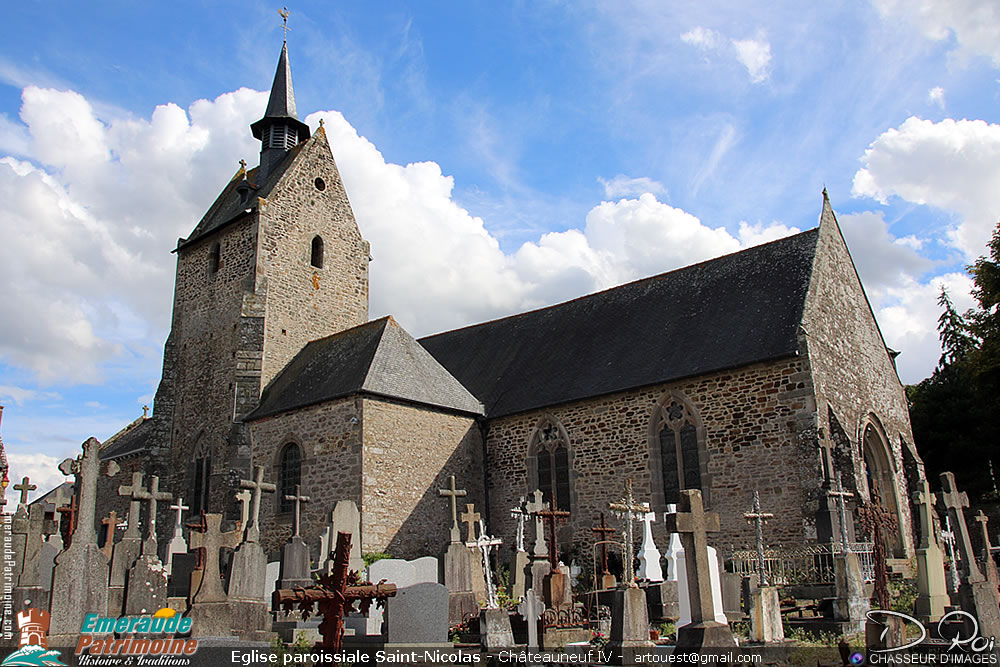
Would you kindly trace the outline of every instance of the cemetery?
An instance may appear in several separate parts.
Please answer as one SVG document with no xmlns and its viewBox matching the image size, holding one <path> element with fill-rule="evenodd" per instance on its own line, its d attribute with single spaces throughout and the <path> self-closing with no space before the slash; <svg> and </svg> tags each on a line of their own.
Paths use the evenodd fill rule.
<svg viewBox="0 0 1000 667">
<path fill-rule="evenodd" d="M 630 664 L 645 652 L 790 649 L 809 633 L 824 633 L 868 650 L 909 642 L 904 627 L 886 633 L 868 618 L 869 610 L 892 609 L 888 587 L 910 586 L 916 591 L 902 611 L 939 634 L 938 620 L 954 618 L 940 627 L 957 630 L 974 617 L 983 636 L 1000 635 L 1000 585 L 985 514 L 975 515 L 981 548 L 976 552 L 966 513 L 968 502 L 949 472 L 942 475 L 939 501 L 925 479 L 912 500 L 920 518 L 921 538 L 913 572 L 893 572 L 882 548 L 849 539 L 867 514 L 855 511 L 839 477 L 828 489 L 838 514 L 838 542 L 797 556 L 768 546 L 767 527 L 774 514 L 751 492 L 744 517 L 756 535 L 753 550 L 719 555 L 719 515 L 705 509 L 701 490 L 682 490 L 680 501 L 659 518 L 635 492 L 629 478 L 594 521 L 591 563 L 563 562 L 557 528 L 571 513 L 552 507 L 538 490 L 508 511 L 517 523 L 516 541 L 506 553 L 473 503 L 458 504 L 467 495 L 452 475 L 439 493 L 438 520 L 447 525 L 450 539 L 431 553 L 411 560 L 357 553 L 360 513 L 350 500 L 329 508 L 329 524 L 315 545 L 301 538 L 297 517 L 310 498 L 298 492 L 289 495 L 296 520 L 276 562 L 269 562 L 259 543 L 260 500 L 277 489 L 258 465 L 252 479 L 239 480 L 241 511 L 234 520 L 212 513 L 193 515 L 180 499 L 158 490 L 158 480 L 136 473 L 116 491 L 131 504 L 127 518 L 97 517 L 94 500 L 98 476 L 117 476 L 116 466 L 99 463 L 97 440 L 84 442 L 80 456 L 63 462 L 60 469 L 73 476 L 73 503 L 65 495 L 27 504 L 28 478 L 15 485 L 22 498 L 5 526 L 14 540 L 17 569 L 13 594 L 17 613 L 39 608 L 48 611 L 47 646 L 72 646 L 90 654 L 149 651 L 150 637 L 177 630 L 178 651 L 194 656 L 199 643 L 267 653 L 288 647 L 387 662 L 413 663 L 455 661 L 445 655 L 574 655 L 601 663 Z M 170 543 L 158 543 L 155 521 L 158 502 L 167 504 L 173 516 Z M 669 544 L 657 545 L 650 527 L 657 520 L 667 526 Z M 878 511 L 870 511 L 869 534 L 884 540 Z M 107 526 L 99 545 L 94 525 Z"/>
</svg>

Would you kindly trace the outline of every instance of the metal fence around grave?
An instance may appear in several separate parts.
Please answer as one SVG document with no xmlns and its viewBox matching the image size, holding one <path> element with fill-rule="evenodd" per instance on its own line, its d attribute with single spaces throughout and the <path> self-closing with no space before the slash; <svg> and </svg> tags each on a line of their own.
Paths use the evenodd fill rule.
<svg viewBox="0 0 1000 667">
<path fill-rule="evenodd" d="M 801 547 L 781 549 L 764 549 L 764 563 L 765 573 L 768 583 L 772 585 L 796 585 L 831 584 L 835 583 L 834 556 L 841 552 L 841 544 L 828 544 L 806 545 Z M 758 569 L 758 556 L 756 550 L 735 550 L 727 564 L 727 569 L 734 573 L 744 576 L 756 576 Z M 874 545 L 870 543 L 851 543 L 850 548 L 857 555 L 864 580 L 869 583 L 874 580 Z"/>
</svg>

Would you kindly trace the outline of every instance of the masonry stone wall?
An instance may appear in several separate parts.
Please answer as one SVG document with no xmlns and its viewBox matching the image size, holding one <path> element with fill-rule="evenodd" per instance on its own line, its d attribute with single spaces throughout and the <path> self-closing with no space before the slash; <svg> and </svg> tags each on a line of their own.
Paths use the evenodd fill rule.
<svg viewBox="0 0 1000 667">
<path fill-rule="evenodd" d="M 262 382 L 264 386 L 310 341 L 365 323 L 368 318 L 368 269 L 369 245 L 361 237 L 324 130 L 320 127 L 301 150 L 266 200 L 261 200 L 261 228 L 258 263 L 258 294 L 266 292 L 266 306 Z M 323 239 L 324 256 L 322 269 L 311 265 L 312 240 L 317 234 Z M 322 191 L 317 186 L 317 179 L 322 179 Z"/>
<path fill-rule="evenodd" d="M 120 470 L 113 478 L 103 474 L 98 476 L 97 496 L 98 500 L 95 518 L 95 527 L 98 537 L 98 543 L 102 545 L 102 537 L 104 530 L 101 520 L 108 516 L 111 511 L 116 511 L 118 522 L 124 522 L 129 512 L 130 499 L 118 494 L 118 488 L 122 485 L 131 485 L 133 472 L 146 472 L 144 458 L 140 456 L 130 456 L 117 459 L 116 463 L 120 466 Z M 141 534 L 145 537 L 148 518 L 145 508 L 141 514 L 140 526 Z M 115 530 L 114 536 L 116 543 L 124 536 L 125 528 Z M 159 509 L 168 509 L 172 502 L 159 501 L 158 505 Z M 148 489 L 149 479 L 147 475 L 143 481 L 144 488 Z M 163 520 L 166 514 L 158 511 L 158 522 Z M 158 532 L 162 532 L 163 526 L 158 524 Z"/>
<path fill-rule="evenodd" d="M 895 501 L 883 499 L 884 504 L 896 504 L 896 514 L 904 540 L 896 548 L 897 556 L 913 555 L 908 479 L 905 473 L 907 457 L 913 462 L 912 469 L 923 470 L 914 446 L 905 394 L 832 211 L 826 209 L 821 220 L 818 245 L 803 319 L 804 337 L 818 404 L 821 432 L 836 446 L 841 429 L 844 441 L 838 451 L 836 466 L 842 469 L 846 487 L 860 491 L 863 497 L 869 498 L 862 448 L 863 431 L 870 424 L 886 442 L 892 471 L 887 473 L 896 492 Z"/>
<path fill-rule="evenodd" d="M 449 541 L 450 517 L 450 499 L 439 496 L 439 489 L 447 488 L 449 475 L 455 475 L 457 487 L 467 489 L 467 497 L 459 499 L 459 511 L 463 511 L 466 503 L 473 503 L 485 520 L 484 497 L 484 478 L 480 429 L 475 419 L 428 408 L 369 398 L 364 398 L 363 500 L 361 505 L 364 538 L 363 551 L 387 552 L 402 559 L 443 553 Z"/>
<path fill-rule="evenodd" d="M 504 538 L 506 550 L 512 545 L 517 527 L 509 512 L 520 496 L 529 494 L 525 456 L 535 426 L 546 416 L 561 423 L 570 441 L 575 502 L 569 522 L 560 533 L 560 545 L 571 548 L 571 557 L 588 562 L 593 538 L 591 531 L 600 512 L 608 513 L 607 504 L 622 497 L 626 478 L 632 478 L 635 497 L 642 502 L 652 500 L 657 516 L 653 529 L 658 544 L 665 547 L 667 537 L 662 520 L 665 507 L 653 492 L 652 421 L 659 401 L 670 391 L 687 398 L 700 418 L 708 461 L 703 478 L 710 509 L 720 513 L 722 532 L 708 540 L 722 552 L 751 545 L 754 533 L 742 515 L 750 509 L 753 489 L 760 491 L 762 506 L 777 515 L 767 526 L 768 543 L 792 546 L 815 540 L 816 481 L 821 475 L 815 439 L 815 409 L 807 365 L 802 358 L 793 357 L 681 381 L 633 390 L 490 420 L 487 437 L 491 530 Z M 528 526 L 525 538 L 530 545 L 533 531 Z"/>
<path fill-rule="evenodd" d="M 280 452 L 289 443 L 297 443 L 302 454 L 301 491 L 312 499 L 301 507 L 301 533 L 304 539 L 318 551 L 319 536 L 338 500 L 350 500 L 362 505 L 362 458 L 361 454 L 362 432 L 362 400 L 351 397 L 325 402 L 254 421 L 250 425 L 254 464 L 265 466 L 265 481 L 277 483 L 280 475 Z M 279 512 L 278 494 L 282 492 L 279 484 L 278 493 L 263 495 L 261 509 L 262 544 L 266 552 L 276 557 L 291 533 L 292 512 Z"/>
<path fill-rule="evenodd" d="M 257 258 L 257 219 L 251 214 L 204 239 L 178 251 L 173 317 L 170 341 L 175 353 L 172 372 L 175 391 L 170 453 L 166 465 L 170 474 L 167 487 L 173 494 L 192 499 L 193 461 L 197 451 L 209 452 L 212 459 L 209 506 L 212 511 L 232 510 L 230 467 L 235 454 L 229 447 L 239 382 L 244 392 L 259 396 L 259 376 L 237 377 L 238 368 L 245 360 L 237 358 L 240 347 L 254 344 L 244 340 L 246 323 L 242 314 L 245 295 L 253 288 Z M 211 271 L 210 256 L 216 243 L 220 245 L 220 261 L 217 271 Z"/>
</svg>

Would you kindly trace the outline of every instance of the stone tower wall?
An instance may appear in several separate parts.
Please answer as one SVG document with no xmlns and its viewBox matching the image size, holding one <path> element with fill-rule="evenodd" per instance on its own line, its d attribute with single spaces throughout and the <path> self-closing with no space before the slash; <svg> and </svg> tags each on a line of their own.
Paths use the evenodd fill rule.
<svg viewBox="0 0 1000 667">
<path fill-rule="evenodd" d="M 310 341 L 365 323 L 368 318 L 368 269 L 369 247 L 360 234 L 324 131 L 320 128 L 301 150 L 266 200 L 261 200 L 261 232 L 259 242 L 257 294 L 266 294 L 262 380 L 264 386 Z M 324 257 L 322 269 L 311 266 L 312 240 L 317 234 L 324 240 Z M 322 179 L 322 191 L 317 186 L 317 179 Z"/>
</svg>

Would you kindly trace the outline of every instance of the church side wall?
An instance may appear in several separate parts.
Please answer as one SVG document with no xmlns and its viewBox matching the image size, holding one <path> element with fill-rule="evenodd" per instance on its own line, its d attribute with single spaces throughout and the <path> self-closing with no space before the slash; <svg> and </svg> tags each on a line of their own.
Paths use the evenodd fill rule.
<svg viewBox="0 0 1000 667">
<path fill-rule="evenodd" d="M 363 551 L 387 552 L 395 557 L 412 558 L 443 553 L 449 541 L 450 517 L 450 499 L 439 496 L 439 489 L 448 487 L 448 476 L 455 475 L 457 488 L 467 489 L 467 497 L 459 499 L 459 512 L 464 512 L 466 503 L 473 503 L 484 518 L 482 444 L 479 425 L 472 418 L 416 406 L 367 398 L 364 402 L 364 460 L 362 518 L 364 529 Z"/>
<path fill-rule="evenodd" d="M 845 485 L 864 488 L 864 466 L 862 450 L 863 429 L 873 415 L 884 430 L 891 451 L 897 497 L 900 501 L 898 516 L 907 554 L 913 554 L 909 492 L 905 471 L 904 448 L 916 459 L 905 393 L 884 344 L 839 229 L 831 216 L 821 224 L 816 257 L 803 320 L 811 369 L 823 432 L 836 445 L 836 435 L 841 427 L 849 442 L 850 452 L 838 451 L 838 465 L 852 466 L 856 480 L 850 480 L 845 471 Z M 831 412 L 839 424 L 831 424 L 829 417 Z"/>
<path fill-rule="evenodd" d="M 266 318 L 262 381 L 264 387 L 308 342 L 366 322 L 368 318 L 368 243 L 362 239 L 324 133 L 319 130 L 298 155 L 268 199 L 261 202 L 261 230 L 258 292 L 266 291 Z M 312 240 L 317 234 L 323 239 L 323 265 L 320 269 L 311 265 Z M 317 189 L 316 178 L 323 179 L 323 191 Z"/>
<path fill-rule="evenodd" d="M 361 430 L 362 408 L 360 399 L 350 397 L 307 407 L 252 422 L 250 426 L 254 465 L 264 465 L 266 481 L 279 484 L 278 492 L 264 495 L 261 506 L 262 544 L 267 553 L 276 556 L 291 534 L 292 512 L 280 512 L 276 493 L 280 493 L 280 452 L 289 443 L 297 443 L 302 453 L 301 492 L 311 498 L 311 502 L 302 505 L 300 530 L 305 542 L 318 548 L 319 536 L 337 500 L 350 500 L 361 505 Z"/>
<path fill-rule="evenodd" d="M 560 533 L 562 545 L 572 541 L 576 559 L 588 560 L 594 535 L 590 531 L 602 511 L 617 526 L 606 505 L 622 497 L 626 478 L 632 478 L 636 498 L 642 503 L 653 498 L 650 456 L 650 424 L 659 399 L 670 389 L 690 399 L 704 426 L 710 510 L 720 513 L 722 533 L 708 538 L 723 553 L 752 545 L 753 531 L 742 516 L 750 509 L 753 489 L 760 490 L 762 507 L 776 515 L 766 530 L 768 544 L 798 545 L 815 539 L 815 497 L 811 490 L 820 474 L 816 458 L 805 454 L 815 450 L 815 410 L 804 359 L 790 358 L 694 378 L 491 420 L 487 436 L 491 529 L 504 537 L 506 550 L 513 544 L 516 525 L 509 512 L 523 495 L 529 494 L 525 457 L 533 429 L 546 414 L 562 423 L 570 440 L 575 503 L 568 527 Z M 652 530 L 661 551 L 667 544 L 663 523 L 663 502 L 652 504 L 657 516 Z M 526 542 L 533 540 L 530 526 L 526 528 Z"/>
</svg>

